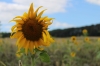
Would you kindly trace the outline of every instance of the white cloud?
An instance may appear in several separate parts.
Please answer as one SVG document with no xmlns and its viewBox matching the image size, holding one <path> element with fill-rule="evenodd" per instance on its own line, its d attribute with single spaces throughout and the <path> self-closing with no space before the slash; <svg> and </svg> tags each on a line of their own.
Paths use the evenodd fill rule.
<svg viewBox="0 0 100 66">
<path fill-rule="evenodd" d="M 52 13 L 61 12 L 65 12 L 66 10 L 65 9 L 69 4 L 70 3 L 69 0 L 12 0 L 16 3 L 21 4 L 28 5 L 33 2 L 36 7 L 41 6 L 39 5 L 43 6 L 43 7 L 48 9 L 47 13 Z"/>
<path fill-rule="evenodd" d="M 70 0 L 11 0 L 14 2 L 10 3 L 4 2 L 0 2 L 0 20 L 3 25 L 7 24 L 6 25 L 7 27 L 8 25 L 10 29 L 9 23 L 8 22 L 16 16 L 21 15 L 25 12 L 27 12 L 30 5 L 30 3 L 34 3 L 34 7 L 35 9 L 40 6 L 41 6 L 45 7 L 42 9 L 47 9 L 45 13 L 48 14 L 52 14 L 62 12 L 66 12 L 66 7 L 70 6 Z M 9 30 L 8 27 L 7 29 Z"/>
<path fill-rule="evenodd" d="M 69 3 L 69 0 L 12 0 L 15 2 L 13 3 L 0 2 L 0 20 L 2 20 L 4 22 L 11 20 L 14 16 L 18 15 L 22 15 L 24 13 L 22 12 L 27 12 L 28 9 L 30 5 L 30 3 L 34 2 L 34 6 L 35 8 L 40 6 L 44 6 L 44 9 L 47 9 L 46 13 L 49 13 L 47 14 L 52 13 L 62 12 L 67 11 L 65 9 Z"/>
<path fill-rule="evenodd" d="M 57 29 L 62 29 L 74 27 L 76 26 L 69 24 L 65 22 L 54 21 L 49 27 L 50 29 L 48 30 Z"/>
<path fill-rule="evenodd" d="M 100 5 L 100 0 L 85 0 L 88 2 L 93 4 Z"/>
<path fill-rule="evenodd" d="M 13 18 L 18 15 L 22 15 L 24 11 L 28 8 L 27 6 L 13 3 L 11 4 L 4 2 L 0 2 L 0 20 L 2 23 L 3 24 L 7 23 Z M 19 7 L 20 7 L 20 8 L 19 9 Z"/>
</svg>

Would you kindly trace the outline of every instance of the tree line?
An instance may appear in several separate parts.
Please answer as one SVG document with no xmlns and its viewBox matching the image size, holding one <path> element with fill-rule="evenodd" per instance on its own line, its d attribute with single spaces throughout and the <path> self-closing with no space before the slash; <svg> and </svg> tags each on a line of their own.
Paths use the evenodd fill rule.
<svg viewBox="0 0 100 66">
<path fill-rule="evenodd" d="M 88 36 L 100 36 L 100 24 L 96 24 L 96 25 L 85 26 L 81 27 L 73 28 L 59 29 L 54 30 L 50 31 L 49 31 L 51 35 L 51 36 L 56 37 L 65 37 L 78 36 L 82 36 L 82 31 L 83 29 L 87 29 L 88 33 Z M 10 37 L 10 32 L 1 32 L 0 35 L 1 38 Z"/>
<path fill-rule="evenodd" d="M 58 29 L 50 31 L 50 34 L 55 37 L 64 37 L 77 36 L 82 36 L 84 34 L 82 33 L 83 29 L 87 29 L 88 33 L 88 36 L 100 36 L 100 24 L 96 24 L 96 25 L 85 26 L 81 27 L 73 28 L 62 29 Z"/>
</svg>

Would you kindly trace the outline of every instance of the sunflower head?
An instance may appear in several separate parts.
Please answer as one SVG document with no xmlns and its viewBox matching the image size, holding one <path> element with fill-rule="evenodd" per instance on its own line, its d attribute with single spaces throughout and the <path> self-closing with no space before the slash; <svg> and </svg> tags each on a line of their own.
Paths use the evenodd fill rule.
<svg viewBox="0 0 100 66">
<path fill-rule="evenodd" d="M 88 33 L 87 29 L 83 29 L 82 34 L 83 32 L 83 34 L 85 37 Z"/>
<path fill-rule="evenodd" d="M 19 50 L 22 48 L 26 49 L 25 50 L 26 55 L 27 53 L 27 51 L 30 50 L 31 52 L 32 53 L 33 53 L 35 48 L 38 49 L 40 49 L 40 46 L 49 46 L 51 42 L 55 41 L 51 38 L 51 37 L 48 31 L 47 30 L 49 25 L 53 23 L 52 22 L 53 18 L 48 18 L 48 16 L 46 16 L 42 17 L 42 15 L 45 10 L 42 10 L 39 14 L 38 11 L 42 6 L 38 7 L 35 11 L 33 7 L 33 2 L 30 6 L 29 11 L 28 9 L 28 13 L 25 12 L 22 16 L 17 16 L 10 21 L 13 21 L 17 23 L 13 26 L 12 26 L 11 30 L 12 32 L 10 37 L 12 38 L 16 38 L 18 39 L 16 45 L 17 43 L 18 49 Z"/>
<path fill-rule="evenodd" d="M 76 41 L 76 36 L 72 36 L 71 39 L 72 42 Z"/>
<path fill-rule="evenodd" d="M 76 53 L 75 52 L 71 52 L 70 55 L 71 57 L 75 57 Z"/>
<path fill-rule="evenodd" d="M 100 38 L 98 38 L 97 41 L 100 42 Z"/>
<path fill-rule="evenodd" d="M 84 40 L 85 42 L 90 43 L 90 38 L 89 37 L 85 37 Z"/>
</svg>

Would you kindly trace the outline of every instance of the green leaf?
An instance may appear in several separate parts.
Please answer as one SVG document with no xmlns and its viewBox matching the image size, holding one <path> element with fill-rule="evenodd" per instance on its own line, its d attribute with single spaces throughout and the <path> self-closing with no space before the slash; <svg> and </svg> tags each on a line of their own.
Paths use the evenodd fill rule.
<svg viewBox="0 0 100 66">
<path fill-rule="evenodd" d="M 23 49 L 22 47 L 18 53 L 24 53 L 25 51 L 24 47 Z"/>
<path fill-rule="evenodd" d="M 46 62 L 50 62 L 50 58 L 46 51 L 42 51 L 40 54 L 40 57 L 41 61 Z"/>
<path fill-rule="evenodd" d="M 97 54 L 96 59 L 99 60 L 100 58 L 100 50 Z"/>
<path fill-rule="evenodd" d="M 36 52 L 40 52 L 40 50 L 36 48 L 32 51 L 36 50 L 34 51 Z"/>
</svg>

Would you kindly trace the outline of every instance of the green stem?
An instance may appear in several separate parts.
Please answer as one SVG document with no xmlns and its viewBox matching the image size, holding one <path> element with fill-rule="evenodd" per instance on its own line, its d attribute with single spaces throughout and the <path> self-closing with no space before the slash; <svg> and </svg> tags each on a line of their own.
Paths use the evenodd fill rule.
<svg viewBox="0 0 100 66">
<path fill-rule="evenodd" d="M 35 66 L 35 54 L 31 56 L 31 66 Z"/>
<path fill-rule="evenodd" d="M 6 66 L 1 60 L 0 63 L 4 66 Z"/>
</svg>

